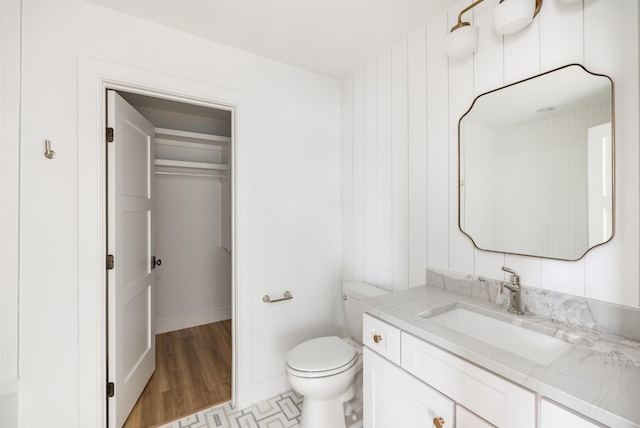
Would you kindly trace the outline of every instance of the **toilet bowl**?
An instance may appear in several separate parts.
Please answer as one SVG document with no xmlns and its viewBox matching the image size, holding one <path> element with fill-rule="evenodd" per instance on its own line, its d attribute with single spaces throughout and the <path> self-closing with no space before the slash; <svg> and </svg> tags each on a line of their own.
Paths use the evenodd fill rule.
<svg viewBox="0 0 640 428">
<path fill-rule="evenodd" d="M 357 363 L 359 358 L 361 368 L 361 358 L 353 346 L 336 336 L 315 338 L 305 342 L 291 350 L 287 356 L 287 375 L 292 388 L 304 397 L 301 426 L 305 428 L 322 427 L 344 427 L 343 402 L 352 398 L 355 391 L 353 382 L 357 369 Z"/>
<path fill-rule="evenodd" d="M 286 360 L 287 377 L 293 389 L 304 397 L 301 419 L 301 428 L 346 428 L 343 403 L 355 397 L 359 385 L 355 383 L 356 374 L 362 370 L 362 318 L 363 308 L 360 302 L 362 299 L 388 293 L 386 291 L 370 285 L 358 282 L 344 284 L 343 291 L 346 331 L 352 336 L 342 339 L 337 336 L 329 336 L 310 339 L 293 348 L 287 355 Z"/>
</svg>

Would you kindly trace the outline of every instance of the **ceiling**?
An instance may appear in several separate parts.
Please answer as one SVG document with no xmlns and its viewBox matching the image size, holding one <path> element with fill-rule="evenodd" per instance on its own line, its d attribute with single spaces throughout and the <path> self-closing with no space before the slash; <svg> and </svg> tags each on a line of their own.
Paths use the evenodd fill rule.
<svg viewBox="0 0 640 428">
<path fill-rule="evenodd" d="M 459 0 L 184 0 L 85 0 L 93 3 L 163 25 L 330 77 L 340 78 L 402 39 Z"/>
</svg>

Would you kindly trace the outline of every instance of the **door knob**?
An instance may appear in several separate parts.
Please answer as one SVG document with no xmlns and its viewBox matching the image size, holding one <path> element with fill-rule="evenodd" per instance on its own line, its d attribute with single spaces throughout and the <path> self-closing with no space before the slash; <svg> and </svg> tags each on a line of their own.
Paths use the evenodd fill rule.
<svg viewBox="0 0 640 428">
<path fill-rule="evenodd" d="M 445 423 L 444 419 L 441 417 L 437 417 L 433 419 L 433 423 L 436 428 L 443 428 L 443 427 Z"/>
<path fill-rule="evenodd" d="M 383 339 L 381 335 L 375 334 L 373 337 L 374 342 L 377 343 L 381 342 L 382 340 Z"/>
</svg>

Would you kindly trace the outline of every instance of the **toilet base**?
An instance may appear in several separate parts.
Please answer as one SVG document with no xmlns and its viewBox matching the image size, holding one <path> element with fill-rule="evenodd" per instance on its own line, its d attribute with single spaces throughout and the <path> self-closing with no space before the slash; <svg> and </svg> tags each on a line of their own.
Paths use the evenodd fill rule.
<svg viewBox="0 0 640 428">
<path fill-rule="evenodd" d="M 304 398 L 302 408 L 300 428 L 346 428 L 344 414 L 344 410 L 343 403 L 337 400 L 318 400 L 308 399 Z"/>
<path fill-rule="evenodd" d="M 345 403 L 352 399 L 362 387 L 362 359 L 361 348 L 347 340 L 348 343 L 356 348 L 356 355 L 345 371 L 340 367 L 317 373 L 300 372 L 290 367 L 287 360 L 287 377 L 293 390 L 304 397 L 301 411 L 300 424 L 301 428 L 345 428 L 353 426 L 359 417 L 353 414 L 353 410 L 349 408 L 350 421 L 345 422 Z"/>
<path fill-rule="evenodd" d="M 363 428 L 363 403 L 361 399 L 355 396 L 354 398 L 344 403 L 345 412 L 345 424 L 347 428 Z"/>
</svg>

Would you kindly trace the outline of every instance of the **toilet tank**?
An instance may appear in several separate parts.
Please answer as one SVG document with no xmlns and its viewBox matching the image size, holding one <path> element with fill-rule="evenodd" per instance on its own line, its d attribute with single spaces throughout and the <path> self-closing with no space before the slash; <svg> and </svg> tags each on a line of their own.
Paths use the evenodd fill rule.
<svg viewBox="0 0 640 428">
<path fill-rule="evenodd" d="M 344 312 L 343 321 L 343 336 L 348 337 L 352 337 L 362 344 L 362 321 L 364 309 L 361 303 L 362 300 L 390 293 L 385 290 L 372 285 L 361 282 L 349 282 L 343 284 L 342 290 L 343 292 L 343 308 Z"/>
</svg>

